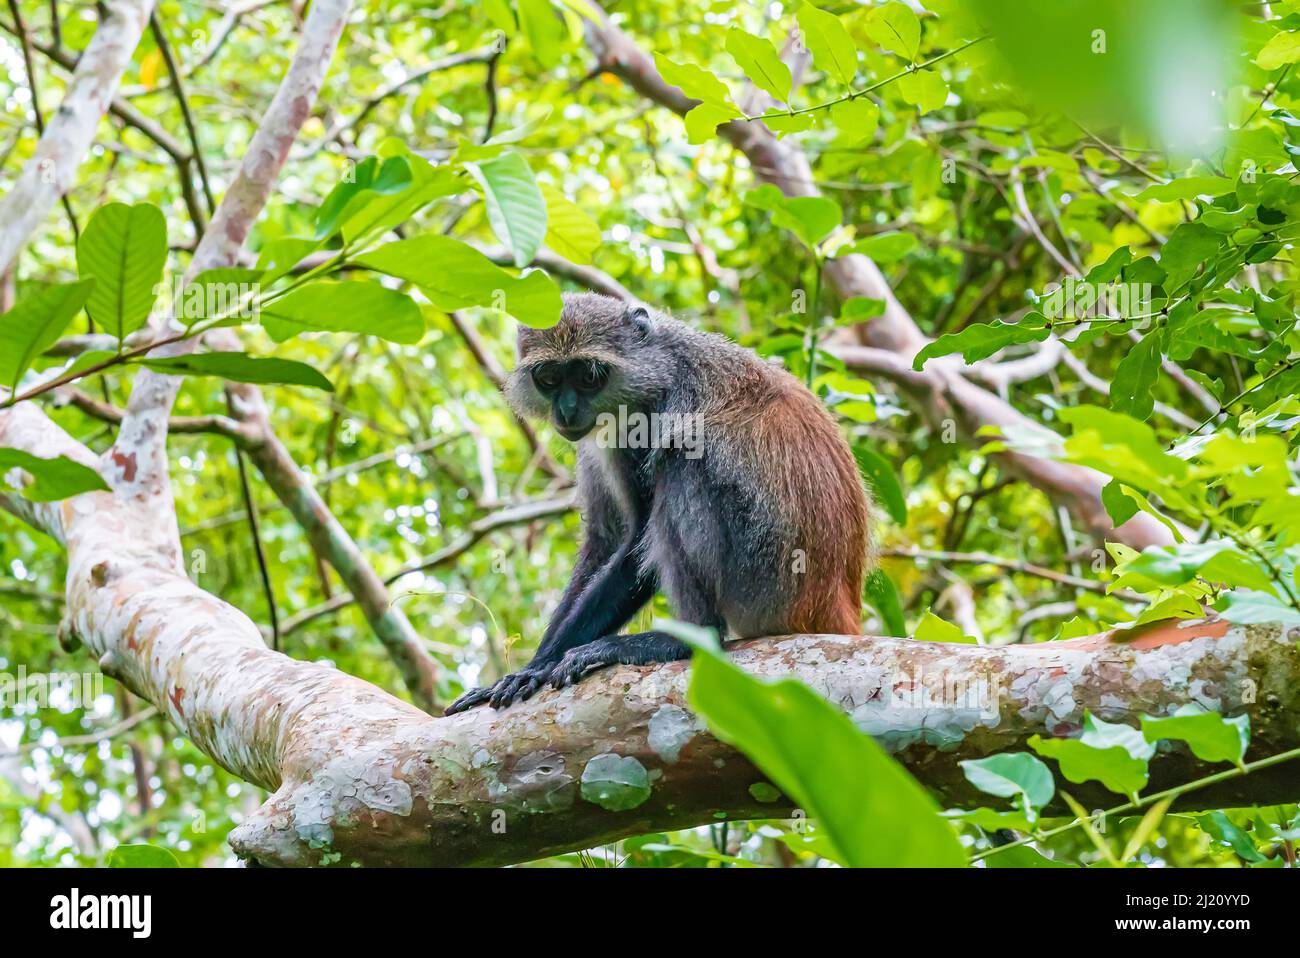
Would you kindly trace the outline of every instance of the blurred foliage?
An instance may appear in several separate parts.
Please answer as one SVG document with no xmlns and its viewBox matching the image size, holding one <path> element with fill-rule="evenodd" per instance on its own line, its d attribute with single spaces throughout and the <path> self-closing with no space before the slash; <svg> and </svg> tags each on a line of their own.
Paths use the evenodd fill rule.
<svg viewBox="0 0 1300 958">
<path fill-rule="evenodd" d="M 1295 264 L 1300 36 L 1300 3 L 1245 9 L 1213 2 L 1008 4 L 931 0 L 921 12 L 906 4 L 740 5 L 704 0 L 616 3 L 609 9 L 673 82 L 703 102 L 684 123 L 593 66 L 580 25 L 585 2 L 368 2 L 357 3 L 326 86 L 247 245 L 263 268 L 319 247 L 336 257 L 365 232 L 348 216 L 420 187 L 428 201 L 377 229 L 374 240 L 434 237 L 509 248 L 509 263 L 527 264 L 539 243 L 607 272 L 637 296 L 785 362 L 833 407 L 879 494 L 884 576 L 874 580 L 866 631 L 987 636 L 992 643 L 1047 641 L 1158 617 L 1196 614 L 1210 601 L 1239 622 L 1297 616 Z M 510 366 L 514 321 L 469 287 L 405 275 L 393 250 L 380 268 L 403 280 L 427 328 L 418 344 L 349 309 L 332 335 L 245 329 L 248 352 L 307 363 L 333 383 L 332 394 L 292 385 L 270 387 L 272 425 L 382 575 L 446 548 L 501 505 L 553 496 L 564 483 L 546 472 L 445 310 L 460 308 L 497 362 Z M 261 800 L 108 679 L 86 710 L 64 697 L 0 708 L 0 864 L 109 863 L 117 846 L 159 845 L 185 865 L 229 863 L 225 833 Z M 1116 475 L 1104 502 L 1117 522 L 1143 509 L 1176 515 L 1187 540 L 1174 550 L 1099 550 L 1044 493 L 1003 474 L 986 449 L 929 429 L 885 382 L 867 383 L 821 347 L 830 331 L 877 315 L 876 300 L 838 302 L 821 275 L 828 261 L 853 251 L 870 254 L 934 345 L 923 357 L 1021 359 L 1062 338 L 1065 357 L 1001 388 L 1016 407 L 1050 430 L 1051 454 Z M 579 523 L 571 514 L 497 529 L 437 568 L 401 578 L 394 589 L 446 674 L 446 696 L 526 661 L 572 565 Z M 211 3 L 160 3 L 163 31 L 179 62 L 215 194 L 230 184 L 301 27 L 298 3 L 257 3 L 236 19 Z M 1059 862 L 1233 865 L 1295 862 L 1296 806 L 1171 816 L 1157 805 L 1113 817 L 1106 828 L 1064 828 L 1036 845 Z M 172 476 L 189 571 L 202 587 L 269 623 L 230 443 L 213 435 L 171 437 Z M 186 269 L 197 233 L 175 164 L 140 129 L 109 116 L 67 199 L 80 230 L 111 203 L 164 214 L 168 279 Z M 810 866 L 847 857 L 842 834 L 802 820 L 717 824 L 548 860 L 557 866 Z M 95 673 L 92 659 L 58 650 L 64 556 L 48 539 L 0 513 L 0 671 Z M 750 112 L 749 83 L 792 103 L 763 112 L 768 125 L 807 152 L 823 201 L 789 201 L 764 188 L 713 128 Z M 261 536 L 282 622 L 341 591 L 294 521 L 254 477 Z M 306 619 L 282 638 L 289 655 L 328 662 L 401 695 L 401 680 L 356 608 Z M 953 816 L 967 849 L 984 855 L 997 828 L 1052 829 L 1072 820 L 1043 819 L 1042 761 L 1026 753 L 972 773 L 1012 807 Z M 67 79 L 57 55 L 83 50 L 96 26 L 94 6 L 21 0 L 43 115 L 55 110 Z M 27 245 L 12 290 L 21 305 L 86 275 L 66 213 L 57 210 Z M 1149 756 L 1142 734 L 1094 719 L 1082 738 L 1044 748 L 1126 788 Z M 7 18 L 0 186 L 7 189 L 38 141 L 23 55 Z M 155 39 L 147 30 L 123 81 L 122 97 L 181 142 L 186 130 Z M 1060 302 L 1071 278 L 1150 291 L 1102 320 Z M 44 404 L 58 422 L 97 451 L 111 443 L 111 429 L 70 405 Z M 177 416 L 225 410 L 219 379 L 192 377 L 180 394 Z M 1189 716 L 1171 730 L 1207 737 L 1214 761 L 1231 761 L 1232 728 Z M 81 385 L 100 399 L 124 407 L 132 377 L 117 366 Z M 813 59 L 795 82 L 774 59 L 797 25 Z M 550 282 L 576 289 L 561 275 L 528 274 L 529 321 L 545 322 Z M 1096 581 L 1091 590 L 1034 575 L 1027 562 Z M 571 470 L 572 448 L 542 429 L 545 451 Z M 486 55 L 423 75 L 425 65 L 472 50 Z M 44 357 L 26 376 L 30 387 L 66 362 Z M 1043 865 L 1044 854 L 1019 845 L 1002 860 Z M 447 276 L 490 275 L 476 259 Z M 134 314 L 96 326 L 128 333 Z M 369 280 L 339 273 L 350 294 Z"/>
</svg>

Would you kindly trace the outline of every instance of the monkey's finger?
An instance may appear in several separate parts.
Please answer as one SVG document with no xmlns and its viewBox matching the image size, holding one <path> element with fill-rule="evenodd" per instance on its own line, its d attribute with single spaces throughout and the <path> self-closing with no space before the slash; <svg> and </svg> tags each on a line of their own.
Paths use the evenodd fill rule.
<svg viewBox="0 0 1300 958">
<path fill-rule="evenodd" d="M 507 706 L 513 702 L 516 693 L 523 683 L 527 681 L 528 673 L 520 671 L 503 677 L 497 684 L 491 696 L 490 703 L 492 707 L 497 709 Z"/>
<path fill-rule="evenodd" d="M 445 709 L 444 715 L 455 714 L 480 704 L 487 700 L 492 692 L 492 687 L 485 687 L 470 690 L 466 692 Z"/>
</svg>

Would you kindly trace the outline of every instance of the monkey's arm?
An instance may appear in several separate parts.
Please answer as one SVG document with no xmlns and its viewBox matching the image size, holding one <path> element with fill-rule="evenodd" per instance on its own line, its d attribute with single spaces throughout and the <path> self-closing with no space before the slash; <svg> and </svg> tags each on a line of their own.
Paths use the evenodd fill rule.
<svg viewBox="0 0 1300 958">
<path fill-rule="evenodd" d="M 462 711 L 487 701 L 497 708 L 531 696 L 568 650 L 623 626 L 653 595 L 656 582 L 640 573 L 635 553 L 641 530 L 625 528 L 605 487 L 591 480 L 583 485 L 585 538 L 575 569 L 532 661 L 520 671 L 504 676 L 492 685 L 467 691 L 446 710 L 447 715 Z"/>
</svg>

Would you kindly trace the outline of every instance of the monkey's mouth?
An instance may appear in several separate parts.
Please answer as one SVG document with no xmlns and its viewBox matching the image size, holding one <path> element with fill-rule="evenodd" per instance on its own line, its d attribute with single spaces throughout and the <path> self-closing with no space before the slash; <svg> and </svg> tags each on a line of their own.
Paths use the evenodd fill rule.
<svg viewBox="0 0 1300 958">
<path fill-rule="evenodd" d="M 568 441 L 575 442 L 581 439 L 589 433 L 593 427 L 594 423 L 589 424 L 572 426 L 556 425 L 557 431 Z"/>
</svg>

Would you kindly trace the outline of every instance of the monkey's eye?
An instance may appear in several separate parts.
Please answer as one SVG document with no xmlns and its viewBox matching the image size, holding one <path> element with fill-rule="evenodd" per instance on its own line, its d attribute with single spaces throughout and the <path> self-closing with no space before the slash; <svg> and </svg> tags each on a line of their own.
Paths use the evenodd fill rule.
<svg viewBox="0 0 1300 958">
<path fill-rule="evenodd" d="M 587 363 L 582 366 L 578 372 L 577 381 L 580 388 L 586 391 L 593 391 L 603 388 L 608 378 L 608 368 L 601 364 L 593 363 Z"/>
<path fill-rule="evenodd" d="M 533 368 L 531 374 L 535 385 L 544 392 L 551 392 L 559 387 L 561 378 L 560 372 L 555 366 L 547 364 Z"/>
</svg>

